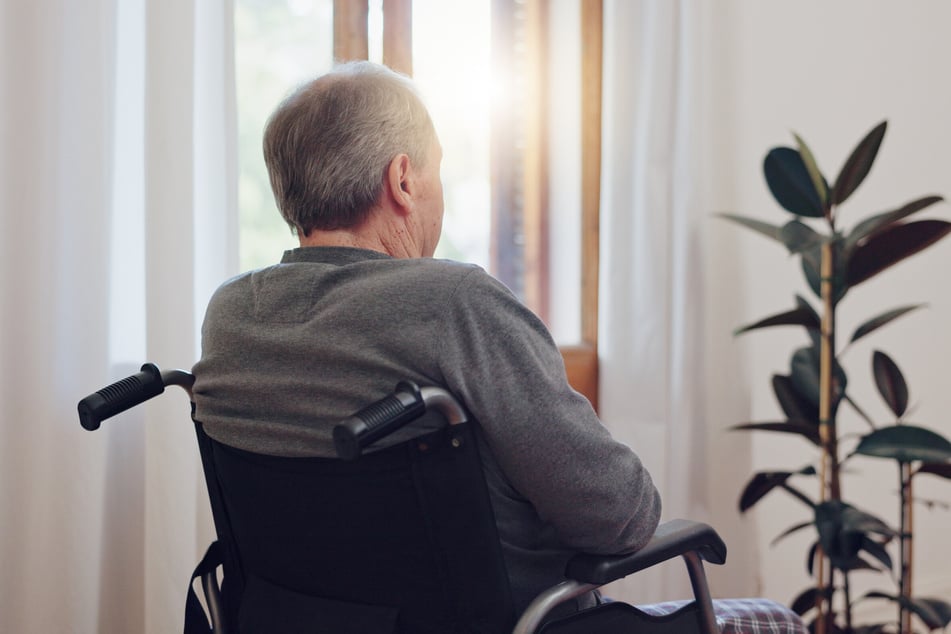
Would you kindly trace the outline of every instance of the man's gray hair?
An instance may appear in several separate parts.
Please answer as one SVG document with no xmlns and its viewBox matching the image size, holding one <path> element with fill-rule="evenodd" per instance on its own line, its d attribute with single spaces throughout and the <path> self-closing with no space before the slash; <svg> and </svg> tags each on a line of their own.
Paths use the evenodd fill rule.
<svg viewBox="0 0 951 634">
<path fill-rule="evenodd" d="M 269 119 L 264 134 L 264 156 L 277 206 L 287 223 L 301 236 L 308 236 L 314 229 L 329 230 L 355 227 L 364 221 L 381 194 L 387 168 L 395 156 L 405 152 L 415 166 L 424 167 L 435 138 L 433 123 L 410 79 L 383 66 L 367 62 L 349 62 L 302 86 L 283 101 Z"/>
</svg>

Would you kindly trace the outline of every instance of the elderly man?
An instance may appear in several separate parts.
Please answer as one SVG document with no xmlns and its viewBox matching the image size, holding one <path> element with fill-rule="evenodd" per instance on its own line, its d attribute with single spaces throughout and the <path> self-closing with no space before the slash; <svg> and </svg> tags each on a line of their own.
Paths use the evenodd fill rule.
<svg viewBox="0 0 951 634">
<path fill-rule="evenodd" d="M 286 252 L 280 264 L 238 276 L 221 286 L 209 305 L 203 329 L 203 354 L 194 369 L 196 414 L 210 436 L 223 443 L 251 451 L 280 456 L 333 456 L 332 424 L 387 393 L 400 379 L 446 388 L 477 421 L 485 472 L 516 606 L 521 609 L 541 590 L 559 582 L 571 551 L 607 553 L 632 551 L 648 541 L 659 521 L 661 499 L 636 454 L 610 436 L 587 401 L 568 385 L 561 356 L 544 326 L 511 292 L 479 267 L 432 258 L 440 233 L 444 208 L 440 175 L 441 149 L 428 113 L 408 79 L 371 63 L 349 63 L 300 88 L 280 105 L 269 121 L 264 138 L 264 151 L 277 206 L 300 240 L 300 247 Z M 426 417 L 386 439 L 386 445 L 432 429 Z M 595 601 L 591 596 L 580 598 L 578 608 Z"/>
</svg>

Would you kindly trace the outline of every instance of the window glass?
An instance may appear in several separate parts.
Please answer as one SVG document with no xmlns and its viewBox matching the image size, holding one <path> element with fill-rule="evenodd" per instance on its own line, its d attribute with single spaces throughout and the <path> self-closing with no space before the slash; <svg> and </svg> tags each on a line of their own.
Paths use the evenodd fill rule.
<svg viewBox="0 0 951 634">
<path fill-rule="evenodd" d="M 238 115 L 239 203 L 240 223 L 239 235 L 241 269 L 246 270 L 272 264 L 279 260 L 284 249 L 297 247 L 297 240 L 280 216 L 275 205 L 262 155 L 262 137 L 267 118 L 282 99 L 301 83 L 331 69 L 333 53 L 333 0 L 235 0 L 234 16 L 236 80 Z"/>
<path fill-rule="evenodd" d="M 490 3 L 486 1 L 413 0 L 413 73 L 434 121 L 443 149 L 442 173 L 446 211 L 443 233 L 435 256 L 476 263 L 488 269 L 491 209 L 489 165 L 490 107 L 493 90 L 490 68 Z"/>
</svg>

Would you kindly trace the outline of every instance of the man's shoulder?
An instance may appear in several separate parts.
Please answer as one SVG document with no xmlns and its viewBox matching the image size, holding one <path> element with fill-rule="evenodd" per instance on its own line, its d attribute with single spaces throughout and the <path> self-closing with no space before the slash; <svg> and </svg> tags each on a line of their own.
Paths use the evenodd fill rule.
<svg viewBox="0 0 951 634">
<path fill-rule="evenodd" d="M 427 258 L 393 260 L 416 274 L 436 278 L 458 280 L 469 277 L 479 278 L 489 276 L 479 265 L 446 259 Z"/>
<path fill-rule="evenodd" d="M 448 291 L 455 295 L 471 295 L 483 297 L 502 296 L 508 297 L 511 293 L 508 288 L 479 265 L 446 259 L 425 258 L 409 260 L 399 260 L 405 267 L 409 277 L 431 288 L 440 288 Z"/>
</svg>

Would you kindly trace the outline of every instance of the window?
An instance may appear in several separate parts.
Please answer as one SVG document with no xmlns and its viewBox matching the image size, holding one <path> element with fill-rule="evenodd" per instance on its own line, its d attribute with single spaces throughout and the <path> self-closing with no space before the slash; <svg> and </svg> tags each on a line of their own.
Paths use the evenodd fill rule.
<svg viewBox="0 0 951 634">
<path fill-rule="evenodd" d="M 502 280 L 547 322 L 562 349 L 572 384 L 597 405 L 597 307 L 600 152 L 601 0 L 236 0 L 235 15 L 240 151 L 241 265 L 247 269 L 272 263 L 280 251 L 296 244 L 274 207 L 259 147 L 265 119 L 283 96 L 301 82 L 331 67 L 333 59 L 372 59 L 415 77 L 429 107 L 444 147 L 443 176 L 447 214 L 437 256 L 476 262 Z"/>
</svg>

